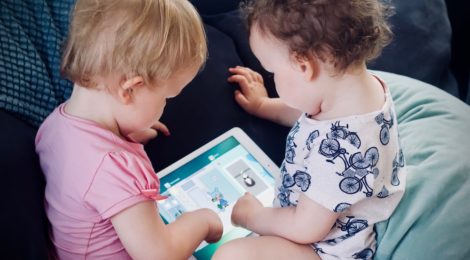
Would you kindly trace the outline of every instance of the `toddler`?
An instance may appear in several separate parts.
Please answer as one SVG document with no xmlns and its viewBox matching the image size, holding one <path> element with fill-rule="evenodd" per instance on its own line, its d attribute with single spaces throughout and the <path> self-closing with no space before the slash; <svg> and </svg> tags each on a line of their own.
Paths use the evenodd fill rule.
<svg viewBox="0 0 470 260">
<path fill-rule="evenodd" d="M 245 67 L 230 68 L 231 75 L 227 80 L 239 84 L 240 90 L 235 91 L 235 99 L 246 111 L 259 117 L 292 127 L 286 142 L 285 158 L 281 166 L 281 175 L 276 182 L 274 207 L 263 207 L 255 197 L 248 193 L 238 200 L 231 215 L 233 223 L 251 230 L 261 236 L 238 239 L 226 244 L 215 254 L 214 259 L 371 259 L 376 249 L 374 223 L 388 219 L 403 196 L 405 185 L 404 159 L 400 146 L 396 120 L 392 98 L 386 84 L 367 70 L 366 62 L 376 57 L 393 36 L 385 20 L 391 9 L 378 0 L 257 0 L 246 3 L 243 8 L 249 30 L 249 42 L 252 50 L 265 69 L 272 73 L 279 98 L 268 98 L 261 75 Z"/>
<path fill-rule="evenodd" d="M 220 239 L 222 232 L 222 223 L 215 213 L 207 209 L 199 210 L 185 214 L 172 224 L 166 225 L 159 216 L 155 200 L 165 199 L 159 193 L 159 181 L 141 143 L 156 136 L 158 129 L 168 134 L 168 129 L 158 121 L 168 99 L 177 96 L 194 77 L 205 61 L 207 53 L 205 35 L 200 17 L 188 0 L 78 0 L 74 9 L 61 68 L 64 75 L 74 82 L 73 91 L 70 98 L 53 111 L 43 123 L 36 136 L 36 148 L 46 180 L 45 203 L 47 215 L 52 225 L 51 236 L 60 259 L 187 259 L 202 241 L 214 242 Z"/>
</svg>

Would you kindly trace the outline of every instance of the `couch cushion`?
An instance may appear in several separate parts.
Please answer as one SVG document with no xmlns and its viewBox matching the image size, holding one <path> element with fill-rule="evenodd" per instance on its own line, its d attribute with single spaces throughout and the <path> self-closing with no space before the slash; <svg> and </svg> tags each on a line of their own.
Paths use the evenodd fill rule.
<svg viewBox="0 0 470 260">
<path fill-rule="evenodd" d="M 238 8 L 240 1 L 241 0 L 228 0 L 218 1 L 216 5 L 213 0 L 190 0 L 190 1 L 197 9 L 200 14 L 214 14 L 221 13 L 233 10 Z"/>
<path fill-rule="evenodd" d="M 395 212 L 388 221 L 379 223 L 376 227 L 379 244 L 375 259 L 470 259 L 470 248 L 467 240 L 470 236 L 470 209 L 466 200 L 470 197 L 470 161 L 467 154 L 470 144 L 470 107 L 464 103 L 448 94 L 428 84 L 406 77 L 388 73 L 376 72 L 388 85 L 394 98 L 399 127 L 407 168 L 407 183 L 405 195 Z"/>
<path fill-rule="evenodd" d="M 1 110 L 0 111 L 1 132 L 0 137 L 0 162 L 1 168 L 0 175 L 2 188 L 0 190 L 0 203 L 2 210 L 0 217 L 0 255 L 2 259 L 47 259 L 47 247 L 50 241 L 48 237 L 47 227 L 48 223 L 43 206 L 44 204 L 44 180 L 40 170 L 38 158 L 35 152 L 34 143 L 35 129 L 22 122 Z"/>
<path fill-rule="evenodd" d="M 450 73 L 451 45 L 451 38 L 452 32 L 450 23 L 447 14 L 445 0 L 416 0 L 412 1 L 404 0 L 396 0 L 391 2 L 395 8 L 395 14 L 389 19 L 395 36 L 390 45 L 385 48 L 382 55 L 375 61 L 370 64 L 370 68 L 384 71 L 388 71 L 418 79 L 438 87 L 455 96 L 459 96 L 457 84 L 454 76 Z"/>
<path fill-rule="evenodd" d="M 62 102 L 70 95 L 71 83 L 61 78 L 59 70 L 60 62 L 60 48 L 66 33 L 70 8 L 74 0 L 52 1 L 32 1 L 21 0 L 17 1 L 0 1 L 0 108 L 6 110 L 33 125 L 38 126 L 42 121 L 58 104 Z"/>
</svg>

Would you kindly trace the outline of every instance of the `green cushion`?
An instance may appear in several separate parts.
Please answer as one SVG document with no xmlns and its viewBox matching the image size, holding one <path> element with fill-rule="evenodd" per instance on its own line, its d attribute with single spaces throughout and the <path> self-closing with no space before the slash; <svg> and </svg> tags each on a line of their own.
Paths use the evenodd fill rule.
<svg viewBox="0 0 470 260">
<path fill-rule="evenodd" d="M 407 167 L 407 181 L 405 195 L 390 219 L 376 225 L 378 245 L 375 259 L 470 259 L 470 206 L 468 202 L 470 195 L 470 157 L 468 151 L 470 147 L 470 107 L 464 103 L 443 91 L 428 84 L 406 77 L 394 74 L 374 71 L 374 73 L 383 79 L 389 87 L 394 99 L 399 129 Z"/>
</svg>

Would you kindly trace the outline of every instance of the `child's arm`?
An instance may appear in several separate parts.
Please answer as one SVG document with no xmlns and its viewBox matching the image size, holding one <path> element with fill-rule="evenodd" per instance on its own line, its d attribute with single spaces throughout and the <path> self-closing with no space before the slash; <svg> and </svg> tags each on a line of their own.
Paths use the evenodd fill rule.
<svg viewBox="0 0 470 260">
<path fill-rule="evenodd" d="M 265 119 L 270 120 L 282 125 L 292 127 L 301 114 L 301 111 L 288 106 L 278 98 L 269 98 L 266 90 L 262 76 L 258 73 L 248 68 L 237 66 L 238 67 L 228 69 L 233 74 L 228 79 L 229 82 L 238 83 L 241 89 L 235 91 L 235 99 L 240 106 L 249 113 Z"/>
<path fill-rule="evenodd" d="M 212 211 L 208 209 L 202 209 L 183 214 L 173 223 L 166 225 L 159 216 L 157 208 L 154 201 L 146 201 L 135 205 L 117 214 L 110 219 L 120 239 L 130 256 L 134 259 L 188 259 L 190 256 L 203 240 L 210 242 L 215 242 L 220 239 L 223 230 L 222 223 L 218 216 Z"/>
<path fill-rule="evenodd" d="M 301 193 L 297 207 L 287 207 L 281 208 L 263 207 L 261 203 L 252 195 L 247 193 L 236 202 L 232 214 L 232 222 L 236 225 L 244 227 L 261 235 L 270 235 L 279 236 L 300 244 L 307 244 L 317 242 L 321 240 L 328 234 L 339 215 L 339 214 L 329 210 L 317 203 L 311 200 Z"/>
</svg>

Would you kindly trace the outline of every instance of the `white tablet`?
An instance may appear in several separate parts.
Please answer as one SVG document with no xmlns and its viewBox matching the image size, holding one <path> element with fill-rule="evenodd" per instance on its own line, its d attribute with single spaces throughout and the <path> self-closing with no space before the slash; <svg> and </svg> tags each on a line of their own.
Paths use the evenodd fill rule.
<svg viewBox="0 0 470 260">
<path fill-rule="evenodd" d="M 157 173 L 161 184 L 160 192 L 169 198 L 157 202 L 160 214 L 166 223 L 170 223 L 177 219 L 182 213 L 201 208 L 208 208 L 214 210 L 222 220 L 224 228 L 224 232 L 220 241 L 214 244 L 202 243 L 193 254 L 198 259 L 210 259 L 217 248 L 226 241 L 250 235 L 250 231 L 242 228 L 233 226 L 230 219 L 232 208 L 238 198 L 248 191 L 258 198 L 266 206 L 272 205 L 274 194 L 273 189 L 276 177 L 280 174 L 279 169 L 257 145 L 239 128 L 233 128 L 225 133 L 164 169 Z"/>
</svg>

